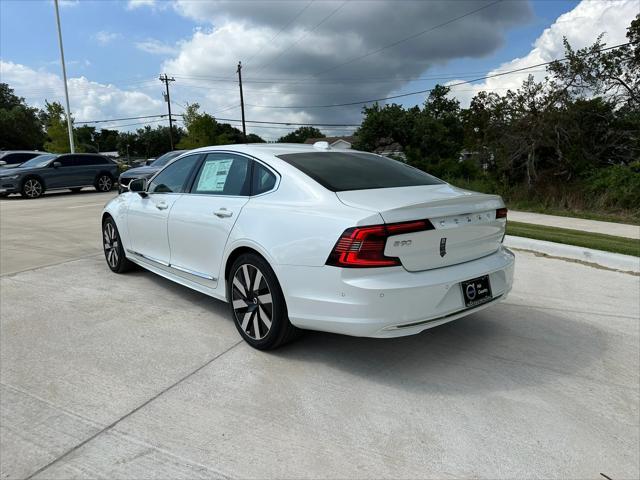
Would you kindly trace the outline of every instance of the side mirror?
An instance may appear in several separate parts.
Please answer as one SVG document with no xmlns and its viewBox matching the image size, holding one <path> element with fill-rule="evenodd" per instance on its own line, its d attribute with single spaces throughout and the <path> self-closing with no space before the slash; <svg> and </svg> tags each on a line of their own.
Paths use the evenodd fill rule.
<svg viewBox="0 0 640 480">
<path fill-rule="evenodd" d="M 154 160 L 146 160 L 145 165 L 148 166 L 152 164 Z"/>
<path fill-rule="evenodd" d="M 54 161 L 52 165 L 54 169 L 55 168 L 58 168 L 62 166 L 61 162 L 59 161 Z"/>
<path fill-rule="evenodd" d="M 130 182 L 129 186 L 129 190 L 133 192 L 137 192 L 140 196 L 145 197 L 147 196 L 146 190 L 147 184 L 147 180 L 143 178 L 138 178 L 140 179 L 135 179 Z"/>
</svg>

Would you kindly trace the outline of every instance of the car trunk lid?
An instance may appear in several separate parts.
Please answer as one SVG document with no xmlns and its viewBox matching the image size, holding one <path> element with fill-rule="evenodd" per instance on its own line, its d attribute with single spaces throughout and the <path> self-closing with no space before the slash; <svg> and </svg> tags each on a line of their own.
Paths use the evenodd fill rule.
<svg viewBox="0 0 640 480">
<path fill-rule="evenodd" d="M 499 196 L 466 191 L 446 184 L 335 192 L 341 202 L 349 206 L 378 212 L 386 224 L 428 219 L 434 228 L 429 230 L 390 236 L 385 245 L 385 256 L 398 257 L 405 268 L 410 271 L 419 271 L 453 265 L 489 255 L 498 249 L 504 236 L 506 220 L 502 218 L 496 218 L 496 210 L 505 207 Z"/>
</svg>

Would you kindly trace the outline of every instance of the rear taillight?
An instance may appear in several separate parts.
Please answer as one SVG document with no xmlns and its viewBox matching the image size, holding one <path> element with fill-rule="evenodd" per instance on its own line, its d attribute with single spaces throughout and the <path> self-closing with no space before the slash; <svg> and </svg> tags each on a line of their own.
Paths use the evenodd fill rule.
<svg viewBox="0 0 640 480">
<path fill-rule="evenodd" d="M 507 216 L 508 210 L 507 208 L 501 208 L 496 210 L 496 219 L 505 218 L 506 220 Z"/>
<path fill-rule="evenodd" d="M 340 237 L 328 258 L 326 264 L 341 267 L 384 267 L 401 265 L 399 258 L 385 256 L 384 251 L 387 239 L 391 236 L 433 229 L 433 226 L 428 219 L 408 222 L 349 228 Z"/>
</svg>

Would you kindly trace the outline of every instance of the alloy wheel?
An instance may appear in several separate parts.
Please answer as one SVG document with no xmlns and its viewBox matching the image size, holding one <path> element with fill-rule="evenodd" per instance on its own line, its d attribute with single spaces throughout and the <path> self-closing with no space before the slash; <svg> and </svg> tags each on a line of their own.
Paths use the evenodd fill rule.
<svg viewBox="0 0 640 480">
<path fill-rule="evenodd" d="M 236 321 L 246 335 L 255 340 L 263 339 L 269 332 L 272 326 L 273 310 L 271 291 L 267 282 L 261 271 L 256 266 L 249 264 L 243 264 L 234 273 L 231 291 L 231 299 Z"/>
<path fill-rule="evenodd" d="M 119 247 L 118 237 L 114 225 L 110 222 L 106 222 L 103 228 L 104 246 L 105 255 L 108 263 L 110 267 L 114 269 L 117 267 L 119 259 L 118 247 Z"/>
<path fill-rule="evenodd" d="M 38 180 L 34 179 L 28 179 L 24 185 L 24 192 L 27 197 L 31 198 L 35 198 L 39 197 L 42 193 L 42 184 Z"/>
<path fill-rule="evenodd" d="M 101 176 L 98 180 L 98 190 L 105 192 L 110 191 L 112 188 L 112 184 L 113 184 L 111 179 L 109 176 L 103 175 L 105 176 Z"/>
</svg>

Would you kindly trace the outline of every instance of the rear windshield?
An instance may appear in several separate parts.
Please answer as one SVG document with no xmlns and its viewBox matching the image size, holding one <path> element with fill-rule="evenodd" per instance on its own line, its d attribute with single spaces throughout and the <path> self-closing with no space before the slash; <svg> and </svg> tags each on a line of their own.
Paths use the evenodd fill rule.
<svg viewBox="0 0 640 480">
<path fill-rule="evenodd" d="M 328 189 L 335 192 L 343 191 L 414 186 L 440 184 L 444 182 L 424 172 L 399 161 L 372 154 L 357 152 L 311 152 L 307 153 L 283 154 L 278 157 L 295 167 Z"/>
</svg>

